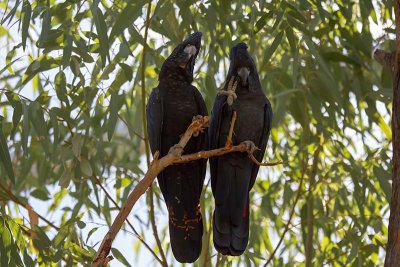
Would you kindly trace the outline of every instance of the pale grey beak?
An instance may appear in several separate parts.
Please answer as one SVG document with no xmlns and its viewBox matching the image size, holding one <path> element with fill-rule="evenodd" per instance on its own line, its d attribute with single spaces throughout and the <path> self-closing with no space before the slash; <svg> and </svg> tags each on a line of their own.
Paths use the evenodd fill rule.
<svg viewBox="0 0 400 267">
<path fill-rule="evenodd" d="M 179 65 L 182 68 L 186 68 L 186 66 L 191 57 L 196 55 L 197 50 L 195 46 L 193 45 L 188 45 L 184 48 L 184 52 L 187 56 L 187 61 L 183 62 Z M 191 63 L 194 64 L 194 62 Z"/>
<path fill-rule="evenodd" d="M 237 74 L 240 76 L 241 80 L 243 86 L 247 85 L 248 75 L 249 77 L 250 72 L 249 68 L 245 67 L 243 67 L 238 69 Z"/>
<path fill-rule="evenodd" d="M 195 55 L 197 51 L 196 47 L 193 45 L 189 45 L 185 47 L 184 52 L 188 54 L 189 55 L 189 59 L 190 57 Z"/>
</svg>

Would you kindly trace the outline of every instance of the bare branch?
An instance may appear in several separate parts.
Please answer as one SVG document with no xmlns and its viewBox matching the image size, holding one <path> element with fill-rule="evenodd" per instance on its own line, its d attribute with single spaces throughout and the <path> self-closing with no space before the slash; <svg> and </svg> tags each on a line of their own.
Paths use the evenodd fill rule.
<svg viewBox="0 0 400 267">
<path fill-rule="evenodd" d="M 237 115 L 236 111 L 234 111 L 233 114 L 231 121 L 229 133 L 226 141 L 225 147 L 228 147 L 232 145 L 232 140 L 234 125 L 236 121 Z"/>
<path fill-rule="evenodd" d="M 132 224 L 127 218 L 126 221 L 129 226 L 132 230 L 135 236 L 139 239 L 155 258 L 160 264 L 163 264 L 162 260 L 158 257 L 154 250 L 150 247 L 144 239 L 137 231 Z M 105 194 L 108 199 L 120 210 L 121 210 L 121 208 L 118 204 L 112 197 L 103 185 L 97 176 L 93 175 L 92 177 L 95 181 L 97 185 L 98 184 Z"/>
<path fill-rule="evenodd" d="M 110 251 L 112 243 L 126 218 L 127 218 L 130 212 L 137 201 L 146 191 L 150 187 L 157 175 L 167 167 L 173 164 L 179 164 L 201 159 L 205 159 L 211 157 L 220 156 L 228 153 L 239 152 L 247 152 L 252 160 L 261 166 L 272 166 L 280 164 L 285 164 L 285 162 L 263 163 L 258 162 L 251 153 L 251 149 L 244 143 L 234 146 L 230 145 L 225 147 L 208 151 L 202 151 L 195 153 L 181 156 L 176 154 L 172 150 L 165 156 L 159 159 L 159 153 L 156 152 L 147 172 L 142 180 L 141 179 L 132 192 L 131 192 L 112 225 L 110 229 L 104 238 L 95 258 L 92 264 L 92 267 L 101 267 L 105 266 L 106 259 Z M 201 131 L 208 125 L 209 118 L 206 116 L 194 120 L 182 136 L 178 144 L 174 146 L 178 147 L 183 149 L 186 145 L 194 133 Z M 232 121 L 236 119 L 234 114 Z"/>
</svg>

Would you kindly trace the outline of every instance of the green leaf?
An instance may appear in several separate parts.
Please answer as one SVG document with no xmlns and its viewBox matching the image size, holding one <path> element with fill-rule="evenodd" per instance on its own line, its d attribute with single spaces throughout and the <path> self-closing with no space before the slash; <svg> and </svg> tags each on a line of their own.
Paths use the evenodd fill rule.
<svg viewBox="0 0 400 267">
<path fill-rule="evenodd" d="M 322 53 L 323 58 L 326 60 L 348 63 L 357 67 L 360 67 L 360 62 L 359 62 L 354 59 L 339 52 L 333 51 L 331 52 Z"/>
<path fill-rule="evenodd" d="M 265 52 L 264 57 L 265 62 L 268 62 L 273 54 L 274 53 L 281 42 L 283 38 L 284 32 L 285 31 L 280 31 L 276 36 L 274 40 L 271 45 L 271 46 L 268 47 Z"/>
<path fill-rule="evenodd" d="M 30 121 L 31 105 L 26 105 L 25 101 L 22 101 L 23 105 L 23 113 L 24 113 L 23 117 L 23 121 L 22 140 L 22 146 L 24 151 L 24 155 L 26 156 L 28 152 L 28 146 L 27 148 L 28 142 L 28 138 L 30 134 Z"/>
<path fill-rule="evenodd" d="M 79 220 L 76 222 L 77 226 L 81 229 L 84 229 L 86 227 L 86 223 L 82 222 L 84 221 Z"/>
<path fill-rule="evenodd" d="M 37 101 L 33 101 L 31 105 L 33 105 L 32 119 L 31 120 L 34 128 L 38 136 L 44 150 L 47 155 L 49 155 L 49 141 L 48 130 L 46 122 L 44 118 L 44 115 L 42 107 Z"/>
<path fill-rule="evenodd" d="M 108 139 L 110 141 L 113 135 L 118 118 L 119 104 L 118 105 L 119 96 L 117 93 L 113 92 L 111 93 L 110 108 L 110 114 L 108 120 L 108 125 L 107 129 Z"/>
<path fill-rule="evenodd" d="M 57 148 L 59 139 L 59 129 L 56 112 L 54 108 L 52 108 L 49 113 L 50 117 L 50 119 L 53 129 L 53 152 L 55 152 Z"/>
<path fill-rule="evenodd" d="M 43 17 L 41 31 L 38 42 L 37 43 L 38 46 L 43 48 L 46 42 L 49 40 L 51 28 L 51 12 L 50 7 L 47 7 L 43 13 L 44 14 Z"/>
<path fill-rule="evenodd" d="M 23 259 L 25 264 L 25 266 L 30 267 L 35 267 L 35 263 L 27 251 L 27 249 L 24 249 Z"/>
<path fill-rule="evenodd" d="M 21 59 L 23 56 L 17 58 L 12 61 L 11 62 L 7 61 L 7 57 L 9 57 L 14 56 L 14 52 L 10 51 L 11 52 L 7 53 L 6 60 L 6 66 L 0 70 L 0 75 L 4 73 L 7 69 L 12 74 L 14 74 L 14 70 L 11 67 L 14 63 Z M 11 58 L 8 59 L 11 60 Z M 20 46 L 19 44 L 18 47 Z"/>
<path fill-rule="evenodd" d="M 60 186 L 63 188 L 67 188 L 69 184 L 73 177 L 73 174 L 72 174 L 70 169 L 66 168 L 61 176 L 61 177 L 58 184 Z"/>
<path fill-rule="evenodd" d="M 392 132 L 390 127 L 389 126 L 385 121 L 382 116 L 381 116 L 378 114 L 374 115 L 377 117 L 378 121 L 378 125 L 385 135 L 388 140 L 391 140 L 392 136 Z"/>
<path fill-rule="evenodd" d="M 20 100 L 15 102 L 13 115 L 12 119 L 13 123 L 13 127 L 11 133 L 10 132 L 10 137 L 15 135 L 15 133 L 17 129 L 17 127 L 21 119 L 23 110 L 21 101 Z"/>
<path fill-rule="evenodd" d="M 127 4 L 122 11 L 117 17 L 111 31 L 110 36 L 110 40 L 123 33 L 124 30 L 129 26 L 134 24 L 134 22 L 138 17 L 141 13 L 142 9 L 143 4 L 144 5 L 145 1 L 141 0 L 131 1 L 133 0 L 127 2 Z"/>
<path fill-rule="evenodd" d="M 81 161 L 81 149 L 83 144 L 82 135 L 78 134 L 76 134 L 72 139 L 72 150 L 76 158 L 80 161 Z"/>
<path fill-rule="evenodd" d="M 91 10 L 94 20 L 97 32 L 99 37 L 100 47 L 100 54 L 102 62 L 102 67 L 104 67 L 108 57 L 109 61 L 111 61 L 109 55 L 109 43 L 107 33 L 107 26 L 105 22 L 105 19 L 102 12 L 95 2 L 92 5 Z"/>
<path fill-rule="evenodd" d="M 266 25 L 267 21 L 273 17 L 274 13 L 275 12 L 271 11 L 267 13 L 264 13 L 258 20 L 255 24 L 255 27 L 254 32 L 257 33 Z"/>
<path fill-rule="evenodd" d="M 49 195 L 48 191 L 40 188 L 38 188 L 36 189 L 30 193 L 30 196 L 34 197 L 41 200 L 45 201 L 50 199 L 49 196 Z"/>
<path fill-rule="evenodd" d="M 89 176 L 89 177 L 93 175 L 93 171 L 91 167 L 90 162 L 86 159 L 82 158 L 80 164 L 80 169 L 85 176 Z"/>
<path fill-rule="evenodd" d="M 9 152 L 6 139 L 3 132 L 3 127 L 4 117 L 0 116 L 0 159 L 3 164 L 4 167 L 9 178 L 13 184 L 15 183 L 15 179 L 14 172 Z"/>
<path fill-rule="evenodd" d="M 10 74 L 15 74 L 15 73 L 11 66 L 15 61 L 15 60 L 11 62 L 12 58 L 16 55 L 16 49 L 17 49 L 22 45 L 20 44 L 18 45 L 13 47 L 13 49 L 8 52 L 6 56 L 6 67 Z M 0 74 L 2 73 L 1 71 Z"/>
<path fill-rule="evenodd" d="M 292 28 L 290 27 L 286 27 L 285 30 L 286 36 L 288 40 L 289 44 L 291 48 L 291 50 L 293 54 L 295 53 L 297 49 L 296 48 L 296 43 L 294 33 Z"/>
<path fill-rule="evenodd" d="M 86 242 L 87 244 L 90 238 L 93 234 L 94 233 L 98 230 L 98 227 L 95 227 L 91 229 L 88 234 L 86 240 Z"/>
<path fill-rule="evenodd" d="M 70 59 L 72 52 L 72 50 L 73 36 L 67 33 L 65 34 L 64 35 L 64 44 L 62 61 L 64 70 L 69 64 Z"/>
<path fill-rule="evenodd" d="M 65 103 L 69 103 L 68 100 L 67 96 L 66 83 L 66 77 L 63 71 L 61 70 L 60 70 L 55 77 L 54 84 L 55 82 L 55 88 L 58 99 Z"/>
<path fill-rule="evenodd" d="M 390 171 L 386 170 L 385 170 L 381 167 L 374 166 L 373 169 L 374 174 L 377 178 L 379 182 L 379 184 L 384 193 L 386 197 L 386 199 L 390 204 L 391 194 L 391 184 L 390 186 L 391 175 Z"/>
<path fill-rule="evenodd" d="M 31 18 L 31 15 L 32 9 L 30 4 L 29 1 L 25 0 L 23 3 L 22 14 L 22 43 L 24 51 L 26 47 L 26 42 L 28 34 L 29 27 Z"/>
<path fill-rule="evenodd" d="M 112 253 L 115 258 L 126 266 L 130 267 L 131 265 L 129 263 L 120 251 L 114 248 L 111 248 Z"/>
<path fill-rule="evenodd" d="M 54 58 L 46 55 L 42 55 L 32 62 L 27 69 L 24 75 L 21 85 L 25 85 L 28 82 L 37 74 L 60 66 L 61 64 L 61 58 Z"/>
<path fill-rule="evenodd" d="M 126 80 L 131 81 L 133 78 L 133 72 L 132 67 L 131 67 L 128 65 L 124 63 L 118 63 L 119 65 L 122 69 L 124 74 L 125 74 Z"/>
<path fill-rule="evenodd" d="M 4 22 L 8 19 L 9 19 L 9 23 L 10 23 L 14 16 L 21 2 L 20 0 L 17 0 L 14 5 L 13 9 L 3 18 L 2 19 L 0 23 L 1 25 L 5 23 Z"/>
</svg>

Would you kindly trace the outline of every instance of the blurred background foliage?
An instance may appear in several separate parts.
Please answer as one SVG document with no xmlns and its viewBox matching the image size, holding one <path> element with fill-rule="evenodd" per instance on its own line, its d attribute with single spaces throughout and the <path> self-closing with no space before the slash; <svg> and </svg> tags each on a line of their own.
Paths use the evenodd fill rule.
<svg viewBox="0 0 400 267">
<path fill-rule="evenodd" d="M 256 62 L 264 90 L 272 103 L 274 114 L 273 127 L 265 161 L 288 160 L 288 165 L 262 168 L 251 194 L 251 234 L 248 249 L 240 258 L 218 256 L 213 246 L 210 229 L 213 200 L 207 177 L 202 202 L 205 229 L 202 255 L 195 266 L 259 266 L 267 263 L 271 266 L 382 266 L 385 251 L 391 183 L 391 132 L 390 125 L 392 85 L 389 72 L 382 69 L 371 57 L 372 51 L 378 44 L 389 51 L 393 47 L 394 31 L 392 1 L 348 0 L 251 1 L 243 0 L 194 1 L 190 0 L 131 1 L 17 0 L 0 2 L 0 63 L 0 160 L 0 240 L 0 266 L 60 266 L 89 265 L 104 234 L 121 205 L 146 170 L 145 138 L 143 128 L 143 104 L 151 89 L 157 85 L 158 72 L 164 59 L 185 36 L 194 31 L 203 31 L 203 43 L 196 67 L 194 83 L 202 94 L 210 110 L 218 89 L 223 85 L 229 62 L 228 58 L 230 47 L 241 40 L 247 42 Z M 176 265 L 169 247 L 166 209 L 156 185 L 130 216 L 131 226 L 126 225 L 126 231 L 144 237 L 144 243 L 132 234 L 123 242 L 114 242 L 112 266 L 146 264 L 159 265 L 164 253 L 169 265 Z M 103 228 L 103 234 L 94 235 Z"/>
</svg>

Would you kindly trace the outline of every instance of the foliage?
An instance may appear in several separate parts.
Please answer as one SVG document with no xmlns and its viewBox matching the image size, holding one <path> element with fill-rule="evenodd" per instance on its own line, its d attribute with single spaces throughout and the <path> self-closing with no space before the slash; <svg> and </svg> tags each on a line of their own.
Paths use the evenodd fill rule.
<svg viewBox="0 0 400 267">
<path fill-rule="evenodd" d="M 0 29 L 4 67 L 0 71 L 0 161 L 0 194 L 2 205 L 0 215 L 0 266 L 55 266 L 60 259 L 67 267 L 78 264 L 89 265 L 101 238 L 90 238 L 98 228 L 86 223 L 100 217 L 101 223 L 110 225 L 116 209 L 104 191 L 112 192 L 109 196 L 121 204 L 146 170 L 140 163 L 145 153 L 142 111 L 141 73 L 144 69 L 146 94 L 157 84 L 157 75 L 164 59 L 187 34 L 194 31 L 203 31 L 203 44 L 196 67 L 195 84 L 203 95 L 210 111 L 217 90 L 222 84 L 229 64 L 228 55 L 231 46 L 240 41 L 247 42 L 256 61 L 264 89 L 272 103 L 275 116 L 266 160 L 289 160 L 289 165 L 262 169 L 251 195 L 251 235 L 247 252 L 239 258 L 227 258 L 215 254 L 210 235 L 213 200 L 210 187 L 205 188 L 202 200 L 205 228 L 203 252 L 198 262 L 202 266 L 210 263 L 230 266 L 230 262 L 250 266 L 264 264 L 271 257 L 271 266 L 341 266 L 381 266 L 385 250 L 390 191 L 391 155 L 390 105 L 391 85 L 390 74 L 372 60 L 372 48 L 379 43 L 386 48 L 393 48 L 393 30 L 381 22 L 392 22 L 392 1 L 328 1 L 301 0 L 297 1 L 176 1 L 162 0 L 152 3 L 148 39 L 144 38 L 147 1 L 62 1 L 1 1 L 0 6 L 3 13 Z M 114 243 L 113 255 L 123 264 L 130 265 L 121 252 L 126 246 L 135 247 L 135 258 L 143 263 L 142 242 L 132 236 L 129 245 Z M 150 233 L 149 215 L 135 218 L 135 224 L 157 255 L 160 251 Z M 169 264 L 174 262 L 170 249 L 165 222 L 158 230 Z M 166 217 L 165 207 L 158 188 L 154 188 L 157 221 Z M 54 224 L 41 218 L 36 222 L 42 211 L 44 217 L 56 216 Z M 25 208 L 32 202 L 42 204 L 33 206 L 27 219 Z M 144 41 L 146 45 L 146 65 L 141 64 Z M 152 264 L 158 264 L 150 253 Z"/>
</svg>

